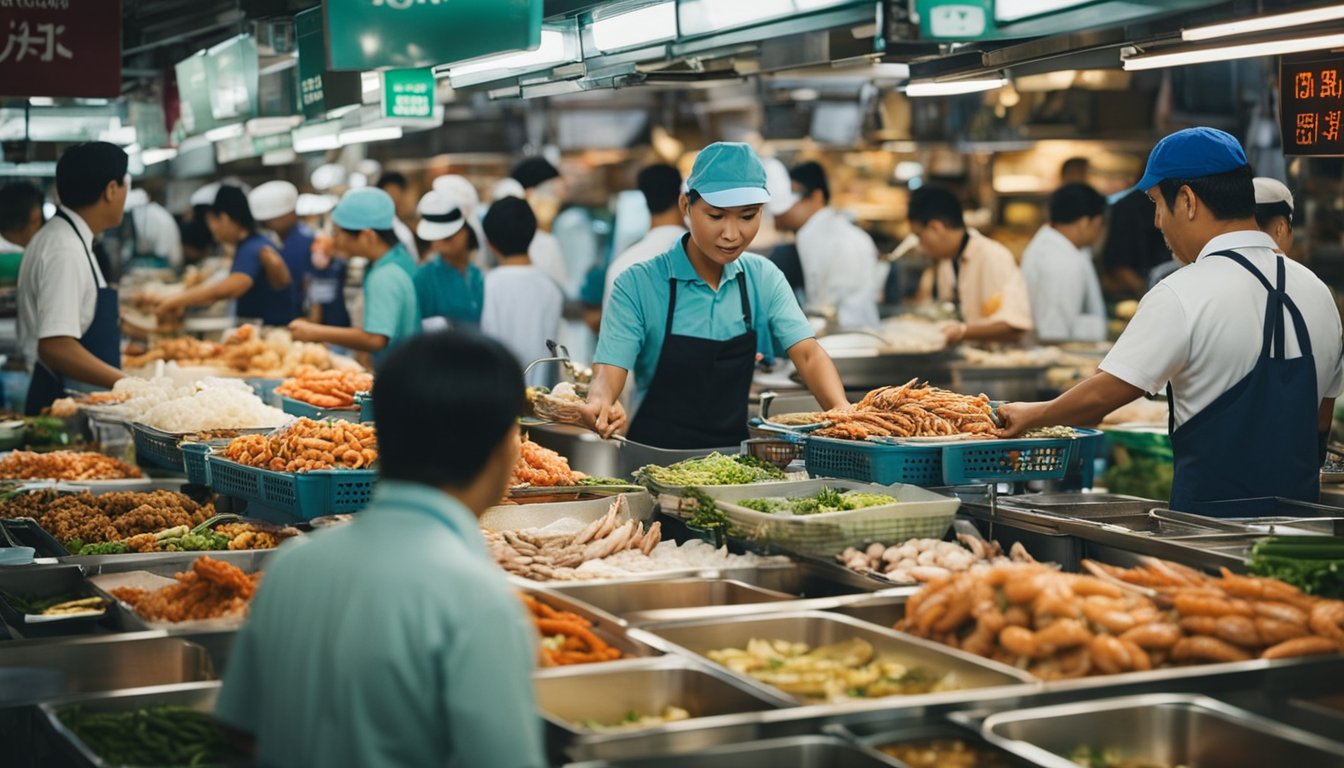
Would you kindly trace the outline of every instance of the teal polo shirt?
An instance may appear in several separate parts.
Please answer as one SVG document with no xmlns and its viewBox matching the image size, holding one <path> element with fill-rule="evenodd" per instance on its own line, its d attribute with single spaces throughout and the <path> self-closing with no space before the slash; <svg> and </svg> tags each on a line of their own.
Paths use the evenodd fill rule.
<svg viewBox="0 0 1344 768">
<path fill-rule="evenodd" d="M 531 677 L 536 660 L 535 633 L 522 605 L 491 558 L 474 516 L 454 498 L 421 484 L 382 480 L 369 507 L 347 525 L 318 532 L 286 545 L 269 560 L 246 622 L 234 641 L 215 714 L 223 721 L 255 736 L 260 766 L 448 766 L 452 768 L 538 768 L 547 765 Z"/>
<path fill-rule="evenodd" d="M 685 237 L 664 254 L 626 269 L 615 281 L 608 307 L 604 310 L 594 362 L 619 367 L 634 373 L 637 398 L 641 399 L 651 383 L 663 345 L 670 294 L 669 279 L 678 281 L 677 302 L 673 324 L 673 334 L 725 341 L 745 332 L 738 280 L 746 279 L 754 326 L 758 334 L 758 351 L 769 359 L 786 353 L 793 345 L 816 336 L 782 272 L 766 258 L 747 252 L 725 267 L 717 292 L 697 275 L 684 248 Z"/>
<path fill-rule="evenodd" d="M 455 325 L 480 326 L 484 294 L 484 277 L 477 265 L 469 264 L 465 273 L 448 264 L 437 255 L 418 268 L 414 278 L 422 318 L 443 317 Z"/>
<path fill-rule="evenodd" d="M 364 278 L 364 330 L 369 333 L 385 336 L 390 340 L 386 348 L 372 356 L 376 365 L 384 358 L 397 341 L 414 335 L 420 331 L 421 318 L 414 280 L 417 267 L 414 260 L 402 245 L 397 244 L 370 266 Z"/>
</svg>

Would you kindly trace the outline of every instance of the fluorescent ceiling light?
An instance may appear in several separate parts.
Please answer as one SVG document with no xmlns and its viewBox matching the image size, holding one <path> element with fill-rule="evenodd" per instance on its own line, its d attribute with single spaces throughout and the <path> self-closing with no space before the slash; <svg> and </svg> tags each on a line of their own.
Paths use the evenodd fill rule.
<svg viewBox="0 0 1344 768">
<path fill-rule="evenodd" d="M 245 131 L 243 124 L 239 123 L 232 124 L 221 126 L 206 131 L 203 135 L 206 139 L 212 142 L 217 142 L 234 138 L 241 137 Z"/>
<path fill-rule="evenodd" d="M 539 48 L 523 52 L 492 56 L 449 66 L 449 74 L 453 78 L 494 71 L 507 72 L 518 70 L 529 70 L 533 71 L 568 62 L 570 58 L 566 52 L 565 36 L 562 32 L 554 30 L 542 30 Z"/>
<path fill-rule="evenodd" d="M 246 131 L 249 136 L 258 137 L 285 133 L 302 122 L 302 118 L 295 116 L 286 116 L 284 117 L 268 117 L 254 118 L 246 122 Z"/>
<path fill-rule="evenodd" d="M 1304 37 L 1256 43 L 1215 47 L 1166 53 L 1159 53 L 1142 55 L 1122 56 L 1123 68 L 1128 71 L 1145 70 L 1247 58 L 1278 55 L 1340 47 L 1344 47 L 1344 33 L 1312 37 Z"/>
<path fill-rule="evenodd" d="M 591 29 L 596 47 L 603 53 L 676 38 L 677 27 L 675 2 L 669 1 L 598 19 L 593 22 Z"/>
<path fill-rule="evenodd" d="M 364 94 L 380 92 L 382 85 L 382 74 L 377 71 L 365 71 L 361 73 L 361 90 Z"/>
<path fill-rule="evenodd" d="M 291 149 L 269 151 L 262 155 L 262 165 L 269 166 L 287 165 L 296 161 L 297 155 L 295 151 Z"/>
<path fill-rule="evenodd" d="M 362 143 L 400 139 L 403 135 L 403 129 L 399 126 L 386 126 L 384 127 L 377 127 L 359 128 L 340 132 L 338 137 L 340 146 Z"/>
<path fill-rule="evenodd" d="M 29 106 L 40 107 L 51 107 L 55 105 L 54 99 L 50 97 L 35 96 L 28 99 Z"/>
<path fill-rule="evenodd" d="M 1181 30 L 1183 39 L 1189 41 L 1197 41 L 1244 34 L 1269 31 L 1283 28 L 1344 19 L 1344 5 L 1334 5 L 1314 9 L 1262 16 Z"/>
<path fill-rule="evenodd" d="M 694 0 L 695 11 L 711 29 L 706 31 L 723 31 L 790 16 L 795 14 L 822 10 L 847 4 L 853 0 Z M 695 29 L 696 34 L 707 30 Z"/>
<path fill-rule="evenodd" d="M 959 95 L 987 91 L 1004 86 L 1007 82 L 1005 77 L 996 78 L 948 81 L 941 82 L 935 81 L 911 82 L 905 87 L 905 92 L 908 97 L 925 97 Z"/>
<path fill-rule="evenodd" d="M 292 147 L 295 152 L 300 153 L 323 151 L 336 149 L 341 146 L 339 135 L 339 123 L 332 121 L 306 126 L 301 126 L 292 132 Z"/>
<path fill-rule="evenodd" d="M 145 150 L 140 153 L 141 162 L 146 166 L 157 164 L 175 158 L 179 152 L 175 149 L 171 148 L 154 148 Z"/>
<path fill-rule="evenodd" d="M 994 11 L 995 20 L 999 22 L 1012 22 L 1036 16 L 1054 13 L 1094 2 L 1094 0 L 1012 0 L 1012 2 L 1000 2 L 995 4 Z"/>
</svg>

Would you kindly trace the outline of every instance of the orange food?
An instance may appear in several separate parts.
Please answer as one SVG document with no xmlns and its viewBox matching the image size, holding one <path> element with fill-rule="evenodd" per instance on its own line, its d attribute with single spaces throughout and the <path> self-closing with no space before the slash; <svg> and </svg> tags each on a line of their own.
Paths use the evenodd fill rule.
<svg viewBox="0 0 1344 768">
<path fill-rule="evenodd" d="M 37 453 L 25 451 L 15 451 L 0 459 L 0 478 L 26 480 L 48 479 L 55 480 L 94 480 L 138 478 L 142 476 L 140 470 L 112 457 L 93 452 L 57 451 L 46 453 Z"/>
<path fill-rule="evenodd" d="M 175 574 L 176 583 L 152 592 L 141 588 L 118 588 L 110 591 L 116 598 L 130 605 L 139 616 L 148 620 L 176 622 L 245 615 L 261 576 L 260 572 L 248 574 L 228 563 L 201 556 L 194 562 L 191 571 Z"/>
<path fill-rule="evenodd" d="M 543 642 L 541 646 L 541 662 L 543 666 L 557 666 L 599 662 L 620 659 L 623 655 L 619 650 L 610 646 L 592 631 L 592 622 L 571 612 L 559 611 L 529 595 L 520 593 L 519 597 L 529 610 Z"/>
<path fill-rule="evenodd" d="M 306 366 L 297 371 L 294 376 L 283 382 L 275 391 L 280 394 L 321 408 L 336 409 L 353 408 L 355 393 L 371 391 L 373 382 L 372 375 L 364 372 L 345 370 L 321 370 Z"/>
<path fill-rule="evenodd" d="M 519 460 L 510 479 L 510 486 L 529 485 L 541 487 L 574 486 L 585 476 L 571 470 L 567 460 L 554 451 L 539 445 L 523 436 L 521 444 Z"/>
<path fill-rule="evenodd" d="M 973 397 L 923 385 L 916 387 L 916 378 L 899 387 L 884 387 L 870 392 L 852 408 L 829 411 L 823 415 L 832 425 L 812 433 L 817 436 L 840 439 L 861 440 L 873 437 L 951 436 L 961 434 L 992 436 L 995 429 L 989 398 L 983 394 Z"/>
<path fill-rule="evenodd" d="M 301 472 L 332 469 L 369 469 L 377 460 L 377 442 L 374 427 L 341 420 L 323 421 L 300 418 L 281 431 L 271 435 L 245 435 L 230 442 L 222 454 L 227 458 L 244 465 L 280 472 Z"/>
</svg>

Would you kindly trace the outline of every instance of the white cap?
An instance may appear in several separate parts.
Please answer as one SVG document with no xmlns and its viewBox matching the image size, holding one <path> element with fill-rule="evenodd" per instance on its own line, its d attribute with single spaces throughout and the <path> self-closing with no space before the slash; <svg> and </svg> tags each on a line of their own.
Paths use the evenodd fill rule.
<svg viewBox="0 0 1344 768">
<path fill-rule="evenodd" d="M 345 168 L 338 164 L 330 163 L 318 167 L 312 174 L 310 178 L 313 187 L 320 192 L 324 192 L 333 188 L 344 185 L 347 179 L 347 173 Z"/>
<path fill-rule="evenodd" d="M 297 189 L 290 181 L 274 180 L 262 184 L 251 191 L 248 196 L 249 207 L 254 218 L 259 222 L 271 221 L 296 211 L 299 194 Z"/>
<path fill-rule="evenodd" d="M 132 188 L 127 194 L 124 206 L 124 210 L 129 210 L 146 205 L 151 201 L 146 191 L 140 188 Z"/>
<path fill-rule="evenodd" d="M 781 161 L 775 158 L 762 160 L 765 167 L 767 189 L 770 195 L 770 199 L 765 206 L 771 215 L 778 217 L 788 212 L 801 198 L 792 188 L 792 181 L 787 168 Z"/>
<path fill-rule="evenodd" d="M 460 175 L 446 175 L 434 178 L 432 190 L 450 195 L 463 210 L 464 214 L 468 216 L 473 215 L 480 204 L 479 194 L 474 185 L 467 179 Z"/>
<path fill-rule="evenodd" d="M 1280 203 L 1286 203 L 1291 212 L 1294 208 L 1293 195 L 1286 185 L 1275 179 L 1267 177 L 1255 177 L 1253 181 L 1255 193 L 1255 203 L 1258 205 Z"/>
<path fill-rule="evenodd" d="M 295 208 L 296 214 L 302 217 L 324 215 L 333 210 L 337 202 L 337 197 L 330 195 L 321 195 L 306 193 L 298 195 Z"/>
<path fill-rule="evenodd" d="M 461 231 L 466 222 L 463 212 L 454 198 L 444 192 L 432 190 L 423 196 L 417 207 L 420 220 L 416 228 L 416 233 L 419 238 L 428 242 L 432 242 L 449 238 Z"/>
<path fill-rule="evenodd" d="M 492 188 L 492 200 L 496 201 L 502 199 L 510 197 L 514 197 L 522 199 L 526 199 L 526 193 L 521 183 L 511 178 L 504 178 L 497 182 Z"/>
<path fill-rule="evenodd" d="M 219 182 L 212 182 L 197 189 L 189 198 L 189 202 L 192 207 L 201 206 L 213 206 L 216 197 L 221 186 Z"/>
</svg>

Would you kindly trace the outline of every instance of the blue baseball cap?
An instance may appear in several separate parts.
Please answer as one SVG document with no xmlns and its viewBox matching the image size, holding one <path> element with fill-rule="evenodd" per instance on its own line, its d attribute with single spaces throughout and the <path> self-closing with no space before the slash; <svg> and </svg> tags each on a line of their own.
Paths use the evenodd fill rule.
<svg viewBox="0 0 1344 768">
<path fill-rule="evenodd" d="M 1236 138 L 1221 130 L 1205 127 L 1196 127 L 1182 130 L 1164 137 L 1155 147 L 1149 157 L 1145 173 L 1136 188 L 1145 192 L 1167 179 L 1190 179 L 1212 176 L 1233 171 L 1248 164 L 1244 150 Z"/>
<path fill-rule="evenodd" d="M 332 213 L 332 221 L 340 228 L 351 231 L 374 230 L 393 230 L 395 215 L 395 205 L 390 195 L 383 190 L 373 187 L 363 187 L 346 192 L 342 197 Z"/>
<path fill-rule="evenodd" d="M 707 203 L 718 208 L 728 208 L 763 204 L 769 201 L 771 196 L 767 188 L 767 174 L 761 161 L 747 144 L 740 143 L 718 142 L 705 147 L 698 155 L 686 184 L 688 189 L 697 192 Z"/>
</svg>

